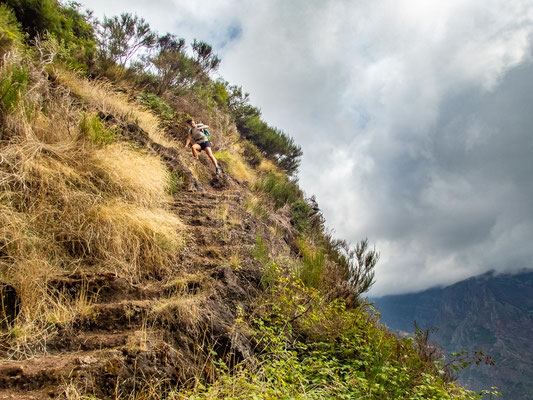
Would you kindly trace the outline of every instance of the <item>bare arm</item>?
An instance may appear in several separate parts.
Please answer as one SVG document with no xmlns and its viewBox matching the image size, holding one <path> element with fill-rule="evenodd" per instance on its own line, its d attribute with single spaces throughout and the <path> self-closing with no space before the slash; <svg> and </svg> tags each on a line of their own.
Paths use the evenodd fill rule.
<svg viewBox="0 0 533 400">
<path fill-rule="evenodd" d="M 185 148 L 187 148 L 191 141 L 191 135 L 189 132 L 188 136 L 185 146 Z"/>
</svg>

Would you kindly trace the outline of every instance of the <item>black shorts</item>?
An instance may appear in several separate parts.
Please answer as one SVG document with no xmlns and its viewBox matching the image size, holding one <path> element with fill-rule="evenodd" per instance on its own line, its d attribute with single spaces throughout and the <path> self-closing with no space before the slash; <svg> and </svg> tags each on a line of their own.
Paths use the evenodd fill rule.
<svg viewBox="0 0 533 400">
<path fill-rule="evenodd" d="M 200 147 L 201 145 L 201 150 L 205 150 L 206 146 L 207 147 L 211 148 L 211 145 L 209 141 L 205 141 L 207 142 L 199 143 Z"/>
</svg>

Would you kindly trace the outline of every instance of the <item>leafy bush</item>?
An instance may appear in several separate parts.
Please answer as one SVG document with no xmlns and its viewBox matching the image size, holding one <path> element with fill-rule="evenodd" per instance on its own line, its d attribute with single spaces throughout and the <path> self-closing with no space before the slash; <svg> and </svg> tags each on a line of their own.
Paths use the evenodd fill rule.
<svg viewBox="0 0 533 400">
<path fill-rule="evenodd" d="M 298 201 L 302 196 L 302 194 L 296 183 L 289 180 L 284 176 L 269 171 L 266 176 L 256 184 L 255 188 L 269 194 L 273 200 L 275 209 L 279 209 L 286 204 L 292 204 Z"/>
<path fill-rule="evenodd" d="M 152 93 L 142 93 L 139 97 L 139 99 L 142 103 L 155 112 L 165 121 L 171 121 L 174 117 L 174 111 L 172 107 L 164 100 L 158 96 Z"/>
<path fill-rule="evenodd" d="M 24 95 L 29 78 L 29 72 L 27 68 L 23 66 L 10 63 L 1 67 L 0 72 L 0 101 L 1 107 L 9 112 L 14 110 L 19 104 Z"/>
<path fill-rule="evenodd" d="M 307 202 L 303 200 L 296 200 L 291 206 L 291 215 L 292 219 L 291 221 L 294 226 L 299 233 L 303 233 L 307 231 L 309 227 L 310 223 L 309 218 L 311 211 L 311 209 Z"/>
<path fill-rule="evenodd" d="M 100 49 L 103 56 L 116 62 L 123 66 L 142 48 L 151 48 L 155 45 L 157 37 L 156 33 L 151 31 L 149 24 L 143 18 L 127 13 L 123 13 L 119 16 L 115 16 L 110 18 L 104 17 L 100 34 Z"/>
<path fill-rule="evenodd" d="M 10 8 L 5 4 L 0 4 L 0 54 L 5 52 L 12 48 L 15 44 L 23 42 L 23 36 L 20 30 L 20 26 L 15 16 Z"/>
<path fill-rule="evenodd" d="M 103 125 L 101 120 L 97 114 L 91 114 L 83 113 L 82 118 L 80 121 L 79 126 L 81 133 L 85 135 L 93 144 L 98 145 L 106 145 L 114 142 L 116 137 L 115 131 L 111 129 L 108 129 Z"/>
<path fill-rule="evenodd" d="M 57 39 L 70 56 L 63 60 L 69 63 L 85 67 L 92 62 L 96 49 L 96 39 L 94 33 L 94 28 L 87 17 L 80 12 L 78 3 L 72 2 L 63 7 L 57 0 L 5 0 L 6 4 L 12 9 L 23 30 L 28 33 L 30 39 L 47 34 Z"/>
<path fill-rule="evenodd" d="M 226 86 L 222 82 L 218 81 L 213 83 L 213 98 L 219 106 L 223 108 L 227 107 L 227 103 L 228 101 L 229 95 L 226 90 Z"/>
<path fill-rule="evenodd" d="M 246 160 L 253 168 L 257 168 L 260 164 L 262 159 L 261 153 L 257 147 L 252 143 L 246 140 L 241 143 L 243 147 L 243 155 Z"/>
<path fill-rule="evenodd" d="M 249 325 L 242 328 L 250 331 L 259 353 L 257 362 L 230 369 L 221 359 L 216 362 L 220 376 L 214 383 L 208 386 L 200 385 L 189 391 L 175 392 L 169 395 L 169 399 L 287 399 L 291 398 L 306 399 L 449 399 L 462 400 L 481 399 L 483 393 L 477 394 L 444 381 L 434 371 L 434 367 L 420 359 L 410 340 L 398 340 L 379 325 L 361 309 L 348 310 L 342 301 L 325 302 L 319 292 L 307 286 L 293 276 L 281 276 L 279 268 L 266 296 L 259 301 L 255 311 L 249 318 Z M 246 323 L 240 317 L 241 325 Z"/>
</svg>

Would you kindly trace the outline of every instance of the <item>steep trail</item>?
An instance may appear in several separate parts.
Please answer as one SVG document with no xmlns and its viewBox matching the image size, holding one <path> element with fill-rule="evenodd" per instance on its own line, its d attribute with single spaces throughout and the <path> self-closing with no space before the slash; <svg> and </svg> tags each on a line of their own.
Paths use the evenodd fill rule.
<svg viewBox="0 0 533 400">
<path fill-rule="evenodd" d="M 260 289 L 260 270 L 251 253 L 258 231 L 268 234 L 266 226 L 246 211 L 242 204 L 243 189 L 204 189 L 195 181 L 193 187 L 176 193 L 170 207 L 186 226 L 186 245 L 179 257 L 178 269 L 162 280 L 154 279 L 134 283 L 112 272 L 95 273 L 91 271 L 78 271 L 74 274 L 57 277 L 47 283 L 51 291 L 75 298 L 84 295 L 88 300 L 83 313 L 66 325 L 57 324 L 58 332 L 52 339 L 29 351 L 35 355 L 28 359 L 10 359 L 15 355 L 5 351 L 0 366 L 0 399 L 48 399 L 70 389 L 105 398 L 114 398 L 122 393 L 133 391 L 142 380 L 157 379 L 173 384 L 181 383 L 197 375 L 209 375 L 210 357 L 207 350 L 201 348 L 200 338 L 211 343 L 218 354 L 245 360 L 252 355 L 251 345 L 245 335 L 235 330 L 233 326 L 239 308 L 246 309 Z M 184 167 L 174 162 L 180 155 L 175 150 L 154 145 L 146 136 L 141 134 L 143 144 L 162 155 L 167 163 L 176 168 Z M 220 186 L 220 177 L 214 177 L 214 186 Z"/>
</svg>

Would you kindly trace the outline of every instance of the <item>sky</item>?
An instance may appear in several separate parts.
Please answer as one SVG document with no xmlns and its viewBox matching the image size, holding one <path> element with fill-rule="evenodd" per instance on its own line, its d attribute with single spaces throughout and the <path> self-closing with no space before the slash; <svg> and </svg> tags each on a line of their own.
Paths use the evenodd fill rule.
<svg viewBox="0 0 533 400">
<path fill-rule="evenodd" d="M 261 108 L 265 121 L 291 135 L 304 151 L 298 180 L 308 196 L 314 194 L 334 235 L 354 243 L 366 237 L 381 254 L 370 296 L 405 293 L 453 283 L 489 270 L 512 272 L 533 266 L 533 0 L 382 0 L 362 1 L 340 0 L 85 0 L 81 2 L 100 18 L 130 11 L 143 17 L 161 34 L 170 32 L 186 39 L 189 44 L 195 38 L 211 43 L 222 60 L 219 73 L 226 80 L 250 93 L 251 103 Z"/>
</svg>

